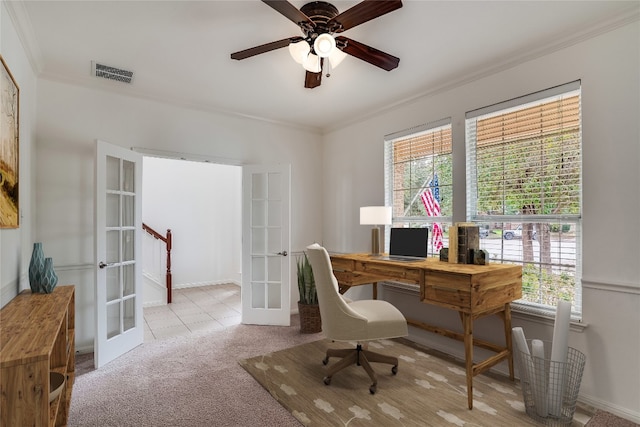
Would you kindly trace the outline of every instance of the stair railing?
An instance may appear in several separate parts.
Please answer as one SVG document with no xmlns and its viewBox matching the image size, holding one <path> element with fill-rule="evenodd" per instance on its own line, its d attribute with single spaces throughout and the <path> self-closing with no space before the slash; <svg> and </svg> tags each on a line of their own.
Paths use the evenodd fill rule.
<svg viewBox="0 0 640 427">
<path fill-rule="evenodd" d="M 167 229 L 166 235 L 164 236 L 152 228 L 147 225 L 148 224 L 142 223 L 142 228 L 148 233 L 155 238 L 165 243 L 167 256 L 166 261 L 166 280 L 167 298 L 167 302 L 169 305 L 172 301 L 172 284 L 171 261 L 172 237 L 171 229 Z"/>
</svg>

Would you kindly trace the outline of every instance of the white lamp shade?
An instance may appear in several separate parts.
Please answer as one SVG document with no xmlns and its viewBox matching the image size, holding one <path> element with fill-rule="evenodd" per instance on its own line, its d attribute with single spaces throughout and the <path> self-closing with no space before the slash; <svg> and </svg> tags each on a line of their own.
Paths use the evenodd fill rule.
<svg viewBox="0 0 640 427">
<path fill-rule="evenodd" d="M 392 225 L 392 207 L 382 206 L 369 206 L 367 207 L 360 207 L 360 225 Z"/>
<path fill-rule="evenodd" d="M 336 68 L 342 61 L 347 55 L 341 50 L 337 48 L 330 53 L 329 60 L 332 68 Z"/>
<path fill-rule="evenodd" d="M 289 43 L 289 51 L 292 57 L 297 63 L 302 64 L 307 57 L 310 51 L 310 47 L 308 43 L 304 40 L 294 43 Z"/>
<path fill-rule="evenodd" d="M 302 64 L 304 69 L 310 72 L 315 73 L 319 73 L 321 70 L 321 65 L 320 57 L 314 54 L 310 53 L 303 62 Z"/>
<path fill-rule="evenodd" d="M 329 57 L 334 49 L 335 49 L 336 45 L 335 39 L 328 33 L 320 34 L 315 40 L 314 45 L 314 50 L 317 55 L 323 58 Z"/>
</svg>

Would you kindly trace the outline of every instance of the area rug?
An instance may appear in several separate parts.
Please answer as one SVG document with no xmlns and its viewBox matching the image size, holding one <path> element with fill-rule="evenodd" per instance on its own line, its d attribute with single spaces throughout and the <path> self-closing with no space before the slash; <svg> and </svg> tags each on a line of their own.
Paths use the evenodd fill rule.
<svg viewBox="0 0 640 427">
<path fill-rule="evenodd" d="M 526 415 L 519 385 L 504 378 L 491 374 L 474 377 L 474 410 L 467 409 L 466 378 L 463 366 L 428 353 L 423 350 L 395 340 L 383 340 L 370 343 L 370 350 L 400 357 L 398 374 L 393 376 L 389 365 L 373 364 L 378 377 L 377 394 L 371 395 L 369 391 L 370 381 L 363 368 L 354 366 L 336 373 L 328 386 L 323 383 L 326 369 L 322 362 L 327 348 L 344 348 L 350 344 L 320 340 L 291 348 L 239 361 L 240 365 L 245 369 L 282 405 L 304 426 L 446 426 L 534 426 L 539 425 Z M 331 359 L 329 363 L 335 363 L 336 359 Z"/>
</svg>

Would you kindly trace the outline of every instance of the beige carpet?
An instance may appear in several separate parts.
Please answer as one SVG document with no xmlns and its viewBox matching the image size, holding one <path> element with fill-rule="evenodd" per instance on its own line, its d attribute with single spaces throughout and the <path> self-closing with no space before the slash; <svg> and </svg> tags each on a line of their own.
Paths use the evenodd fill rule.
<svg viewBox="0 0 640 427">
<path fill-rule="evenodd" d="M 631 421 L 624 419 L 602 410 L 597 410 L 593 417 L 589 420 L 585 427 L 639 427 L 639 425 Z"/>
<path fill-rule="evenodd" d="M 505 378 L 493 375 L 482 375 L 474 377 L 474 410 L 468 410 L 467 406 L 465 370 L 458 364 L 435 356 L 397 341 L 387 340 L 371 343 L 369 349 L 400 357 L 399 373 L 394 376 L 387 365 L 374 364 L 378 379 L 378 391 L 374 396 L 369 393 L 369 378 L 361 367 L 354 366 L 335 374 L 329 387 L 322 382 L 326 368 L 321 362 L 328 347 L 345 347 L 345 343 L 333 343 L 327 340 L 320 340 L 292 348 L 242 360 L 240 364 L 278 401 L 304 425 L 309 426 L 525 426 L 539 425 L 526 415 L 519 386 Z M 338 359 L 330 359 L 331 364 Z"/>
<path fill-rule="evenodd" d="M 239 325 L 216 331 L 203 331 L 185 336 L 145 343 L 98 370 L 94 370 L 92 360 L 87 357 L 78 358 L 77 373 L 72 395 L 68 427 L 247 427 L 252 426 L 299 427 L 299 423 L 281 406 L 275 403 L 271 397 L 237 362 L 239 358 L 248 358 L 270 351 L 275 351 L 319 339 L 321 335 L 301 335 L 296 316 L 292 327 Z"/>
</svg>

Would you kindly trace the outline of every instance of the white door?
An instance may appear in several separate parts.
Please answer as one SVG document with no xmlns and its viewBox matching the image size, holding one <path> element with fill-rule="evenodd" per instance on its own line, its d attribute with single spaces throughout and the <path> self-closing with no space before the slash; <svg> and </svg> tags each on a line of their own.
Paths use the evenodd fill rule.
<svg viewBox="0 0 640 427">
<path fill-rule="evenodd" d="M 141 216 L 142 156 L 136 152 L 100 141 L 96 141 L 95 222 L 96 289 L 95 293 L 96 321 L 96 336 L 94 342 L 94 362 L 97 369 L 102 366 L 144 342 L 142 298 L 141 234 L 142 224 Z"/>
<path fill-rule="evenodd" d="M 291 269 L 289 252 L 290 242 L 290 165 L 253 165 L 243 167 L 242 286 L 241 290 L 242 308 L 242 323 L 266 325 L 290 325 L 290 287 Z"/>
</svg>

